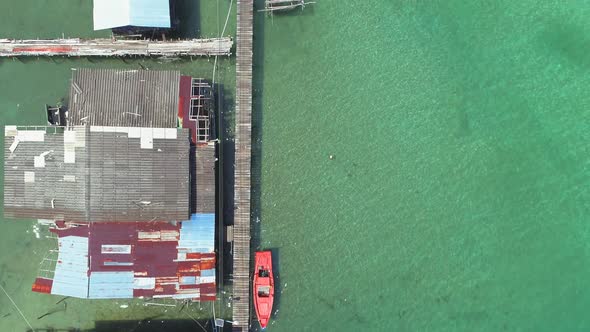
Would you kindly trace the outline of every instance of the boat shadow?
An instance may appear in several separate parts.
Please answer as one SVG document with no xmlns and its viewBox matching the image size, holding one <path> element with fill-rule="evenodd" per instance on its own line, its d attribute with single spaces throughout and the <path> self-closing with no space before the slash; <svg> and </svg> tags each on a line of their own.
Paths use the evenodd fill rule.
<svg viewBox="0 0 590 332">
<path fill-rule="evenodd" d="M 280 274 L 281 269 L 280 268 L 280 248 L 271 248 L 269 249 L 272 253 L 272 258 L 274 282 L 274 293 L 273 310 L 271 316 L 271 325 L 274 320 L 278 318 L 277 314 L 278 315 L 280 311 L 280 305 L 283 288 L 283 284 L 281 283 Z"/>
</svg>

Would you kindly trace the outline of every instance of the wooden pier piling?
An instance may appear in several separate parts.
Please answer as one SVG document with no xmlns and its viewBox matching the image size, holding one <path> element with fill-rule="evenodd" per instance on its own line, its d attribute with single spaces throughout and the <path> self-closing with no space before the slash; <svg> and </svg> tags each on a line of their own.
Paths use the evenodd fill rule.
<svg viewBox="0 0 590 332">
<path fill-rule="evenodd" d="M 250 319 L 250 233 L 251 208 L 250 204 L 251 196 L 251 144 L 252 112 L 252 77 L 253 43 L 253 0 L 238 0 L 237 36 L 236 67 L 237 74 L 236 109 L 235 154 L 234 222 L 233 231 L 233 314 L 233 322 L 232 326 L 234 331 L 248 331 Z"/>
<path fill-rule="evenodd" d="M 82 39 L 77 38 L 48 40 L 22 40 L 0 39 L 0 57 L 43 56 L 99 56 L 110 57 L 143 56 L 179 57 L 186 56 L 213 56 L 230 55 L 233 42 L 230 37 L 220 38 L 160 41 L 144 40 Z"/>
</svg>

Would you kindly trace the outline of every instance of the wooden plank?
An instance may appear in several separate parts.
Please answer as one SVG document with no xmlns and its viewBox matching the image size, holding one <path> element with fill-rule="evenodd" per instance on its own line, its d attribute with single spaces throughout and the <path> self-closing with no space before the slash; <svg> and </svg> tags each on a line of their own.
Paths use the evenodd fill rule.
<svg viewBox="0 0 590 332">
<path fill-rule="evenodd" d="M 22 40 L 0 39 L 0 57 L 31 56 L 154 56 L 176 57 L 183 56 L 211 56 L 230 55 L 233 42 L 229 37 L 217 38 L 163 41 L 137 40 L 91 39 L 87 40 L 77 38 L 48 40 Z"/>
</svg>

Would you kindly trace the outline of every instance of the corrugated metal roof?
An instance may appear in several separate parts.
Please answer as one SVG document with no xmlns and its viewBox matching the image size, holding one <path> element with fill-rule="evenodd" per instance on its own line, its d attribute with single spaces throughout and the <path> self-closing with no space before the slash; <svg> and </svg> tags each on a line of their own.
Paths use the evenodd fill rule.
<svg viewBox="0 0 590 332">
<path fill-rule="evenodd" d="M 202 270 L 201 272 L 200 281 L 202 283 L 215 283 L 216 272 L 215 269 L 210 269 L 206 270 Z"/>
<path fill-rule="evenodd" d="M 46 129 L 31 131 L 44 133 L 42 140 L 33 139 L 29 140 L 27 136 L 29 130 L 12 130 L 8 130 L 9 126 L 6 126 L 5 135 L 4 166 L 4 215 L 9 218 L 62 219 L 66 216 L 72 220 L 84 220 L 86 212 L 86 201 L 87 193 L 85 184 L 86 174 L 86 169 L 79 165 L 85 165 L 88 157 L 86 149 L 82 147 L 74 147 L 77 163 L 65 163 L 65 156 L 66 152 L 63 133 L 45 133 Z M 34 158 L 49 152 L 45 157 L 44 167 L 35 167 Z M 75 182 L 63 181 L 64 175 L 72 175 L 76 178 Z M 74 128 L 81 138 L 84 134 L 85 128 Z M 25 174 L 34 174 L 33 181 L 26 181 Z M 17 143 L 12 153 L 9 147 L 16 142 Z"/>
<path fill-rule="evenodd" d="M 170 28 L 170 15 L 169 0 L 94 0 L 94 7 L 93 11 L 94 23 L 94 30 L 98 30 L 126 26 L 153 27 Z"/>
<path fill-rule="evenodd" d="M 192 285 L 197 284 L 197 277 L 195 276 L 184 276 L 180 278 L 180 284 L 183 285 Z"/>
<path fill-rule="evenodd" d="M 194 215 L 190 220 L 175 224 L 162 222 L 118 223 L 119 222 L 93 223 L 83 227 L 61 222 L 59 228 L 52 228 L 52 232 L 57 234 L 59 243 L 59 261 L 53 281 L 49 279 L 37 282 L 32 289 L 39 292 L 47 292 L 48 288 L 54 286 L 50 293 L 76 297 L 97 299 L 106 298 L 159 297 L 188 298 L 197 300 L 215 300 L 216 287 L 215 254 L 213 250 L 215 231 L 214 226 L 214 214 Z M 178 234 L 174 236 L 162 236 L 140 237 L 140 234 L 158 234 Z M 129 246 L 132 250 L 113 253 L 112 247 L 119 248 Z"/>
<path fill-rule="evenodd" d="M 134 271 L 123 271 L 121 272 L 91 272 L 90 277 L 88 291 L 88 298 L 93 299 L 104 299 L 127 298 L 133 298 L 134 275 Z"/>
<path fill-rule="evenodd" d="M 67 236 L 58 238 L 59 252 L 53 280 L 53 284 L 51 290 L 51 294 L 81 298 L 88 298 L 88 238 L 77 236 Z"/>
<path fill-rule="evenodd" d="M 189 213 L 189 136 L 187 130 L 178 130 L 178 139 L 161 139 L 156 133 L 152 133 L 152 148 L 141 148 L 141 138 L 131 138 L 115 133 L 105 133 L 101 135 L 91 135 L 88 143 L 91 154 L 91 162 L 88 168 L 91 175 L 89 190 L 90 200 L 88 221 L 151 221 L 155 220 L 178 221 L 185 219 Z"/>
<path fill-rule="evenodd" d="M 5 138 L 4 197 L 5 216 L 15 218 L 34 218 L 102 222 L 115 220 L 120 221 L 185 220 L 189 215 L 189 134 L 187 129 L 107 127 L 74 127 L 74 136 L 58 132 L 45 134 L 43 140 L 29 140 L 21 134 L 26 131 L 9 132 Z M 35 158 L 46 153 L 44 167 L 35 167 Z M 26 182 L 25 172 L 34 172 L 34 180 Z M 64 181 L 64 176 L 75 176 L 75 181 Z M 16 148 L 11 153 L 10 146 L 18 140 Z"/>
<path fill-rule="evenodd" d="M 180 233 L 180 239 L 178 243 L 179 252 L 190 253 L 210 253 L 214 252 L 215 216 L 214 214 L 193 214 L 190 220 L 182 222 Z"/>
<path fill-rule="evenodd" d="M 176 71 L 136 70 L 96 69 L 81 68 L 72 70 L 68 116 L 68 125 L 82 125 L 140 127 L 177 128 L 179 96 L 180 72 Z"/>
</svg>

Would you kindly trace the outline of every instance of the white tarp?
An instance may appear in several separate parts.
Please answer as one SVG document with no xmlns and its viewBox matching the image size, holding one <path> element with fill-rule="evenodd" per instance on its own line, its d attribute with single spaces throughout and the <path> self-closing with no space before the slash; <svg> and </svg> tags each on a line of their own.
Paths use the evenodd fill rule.
<svg viewBox="0 0 590 332">
<path fill-rule="evenodd" d="M 94 23 L 94 30 L 108 29 L 117 27 L 130 26 L 166 28 L 170 28 L 170 15 L 169 0 L 94 0 L 94 7 L 93 11 Z"/>
</svg>

